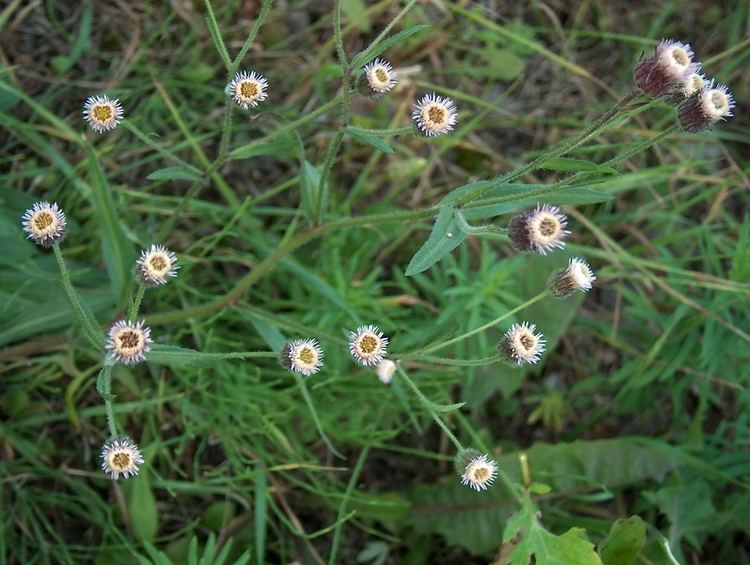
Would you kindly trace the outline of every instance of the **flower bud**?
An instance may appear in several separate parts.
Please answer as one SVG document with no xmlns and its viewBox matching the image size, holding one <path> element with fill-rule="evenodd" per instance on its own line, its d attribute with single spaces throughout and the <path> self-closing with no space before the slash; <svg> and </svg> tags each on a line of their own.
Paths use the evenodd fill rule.
<svg viewBox="0 0 750 565">
<path fill-rule="evenodd" d="M 719 85 L 714 87 L 713 83 L 710 83 L 684 101 L 678 108 L 678 120 L 684 131 L 691 133 L 698 133 L 707 129 L 717 122 L 732 116 L 732 110 L 735 104 L 732 94 L 725 85 Z"/>
<path fill-rule="evenodd" d="M 636 85 L 646 94 L 654 98 L 660 97 L 669 94 L 677 84 L 689 75 L 697 70 L 698 65 L 692 62 L 693 52 L 689 45 L 671 40 L 663 40 L 656 49 L 654 55 L 640 62 L 634 69 L 634 77 Z"/>
<path fill-rule="evenodd" d="M 553 296 L 562 298 L 572 295 L 577 289 L 586 292 L 592 288 L 592 282 L 596 279 L 589 265 L 583 260 L 579 258 L 571 258 L 568 266 L 553 273 L 548 282 L 548 286 Z"/>
</svg>

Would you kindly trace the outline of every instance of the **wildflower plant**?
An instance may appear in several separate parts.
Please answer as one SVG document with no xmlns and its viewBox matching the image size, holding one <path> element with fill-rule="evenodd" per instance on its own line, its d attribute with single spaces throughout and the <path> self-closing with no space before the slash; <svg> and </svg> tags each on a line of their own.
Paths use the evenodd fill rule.
<svg viewBox="0 0 750 565">
<path fill-rule="evenodd" d="M 275 510 L 297 528 L 297 518 L 284 496 L 300 468 L 347 473 L 349 487 L 338 503 L 339 518 L 318 532 L 334 531 L 329 562 L 337 562 L 342 527 L 347 523 L 369 449 L 395 435 L 369 407 L 339 416 L 328 409 L 365 386 L 371 402 L 397 412 L 419 434 L 434 424 L 442 442 L 426 433 L 424 443 L 455 463 L 452 481 L 476 502 L 497 487 L 516 509 L 502 536 L 519 563 L 541 562 L 535 542 L 563 539 L 542 528 L 535 496 L 547 487 L 531 480 L 532 464 L 523 452 L 508 459 L 487 431 L 478 432 L 461 396 L 471 385 L 448 387 L 438 379 L 482 367 L 488 377 L 542 370 L 559 337 L 540 311 L 567 304 L 552 298 L 584 297 L 598 278 L 586 260 L 567 255 L 589 230 L 602 242 L 614 243 L 574 207 L 602 202 L 611 196 L 591 187 L 616 176 L 621 163 L 676 133 L 700 133 L 731 118 L 737 105 L 729 88 L 707 76 L 690 44 L 668 38 L 633 66 L 632 89 L 579 132 L 497 177 L 469 181 L 439 196 L 437 204 L 358 215 L 351 212 L 363 190 L 360 180 L 333 195 L 330 188 L 346 184 L 348 162 L 341 155 L 346 144 L 364 144 L 372 160 L 362 167 L 361 179 L 379 166 L 380 153 L 394 159 L 385 166 L 394 181 L 414 184 L 414 203 L 426 188 L 395 167 L 402 152 L 415 153 L 412 164 L 423 167 L 420 153 L 432 155 L 429 167 L 442 167 L 441 152 L 462 140 L 464 124 L 478 124 L 483 117 L 454 84 L 428 85 L 412 80 L 399 63 L 400 78 L 386 58 L 420 30 L 391 32 L 417 1 L 408 0 L 389 24 L 356 54 L 347 53 L 342 24 L 342 0 L 333 0 L 332 31 L 340 79 L 331 101 L 292 112 L 282 106 L 283 70 L 275 69 L 257 41 L 272 4 L 264 0 L 240 49 L 232 58 L 209 0 L 205 0 L 205 21 L 225 72 L 206 87 L 223 106 L 201 109 L 208 115 L 223 114 L 220 138 L 211 143 L 188 128 L 160 82 L 157 90 L 187 142 L 174 147 L 139 129 L 137 104 L 126 99 L 128 119 L 119 100 L 101 94 L 87 97 L 82 110 L 87 127 L 101 134 L 121 125 L 169 165 L 148 175 L 149 180 L 189 183 L 163 216 L 123 228 L 134 215 L 147 214 L 148 205 L 118 211 L 119 198 L 131 188 L 107 185 L 106 152 L 98 153 L 80 132 L 65 132 L 80 148 L 92 181 L 74 183 L 80 195 L 94 194 L 95 207 L 107 220 L 102 230 L 103 262 L 114 284 L 108 312 L 95 316 L 74 284 L 61 248 L 69 221 L 59 204 L 39 201 L 21 215 L 20 230 L 37 246 L 52 249 L 75 324 L 87 340 L 107 423 L 101 426 L 100 469 L 112 480 L 134 478 L 148 469 L 139 444 L 159 443 L 166 449 L 188 452 L 167 426 L 147 426 L 152 404 L 114 411 L 119 374 L 149 382 L 183 377 L 152 371 L 154 365 L 189 367 L 197 375 L 179 398 L 194 410 L 201 394 L 233 407 L 226 422 L 233 438 L 246 410 L 256 418 L 251 432 L 269 441 L 256 449 L 226 441 L 219 429 L 189 447 L 222 449 L 255 486 L 257 562 L 262 562 L 267 500 L 260 489 L 271 492 Z M 492 245 L 493 257 L 504 266 L 537 263 L 547 269 L 528 294 L 505 289 L 518 271 L 509 268 L 472 296 L 479 305 L 502 294 L 501 307 L 482 307 L 482 316 L 471 315 L 451 303 L 461 292 L 449 279 L 441 288 L 426 273 L 467 241 Z M 600 164 L 568 157 L 594 139 L 659 106 L 669 108 L 670 123 L 646 139 L 634 143 Z M 362 241 L 353 231 L 377 231 L 390 224 L 401 228 L 400 237 L 414 252 L 409 263 L 388 244 L 379 249 L 377 269 L 360 269 L 360 257 L 379 245 L 377 238 Z M 343 238 L 334 284 L 297 261 L 327 252 L 318 239 L 327 235 Z M 243 167 L 244 159 L 293 154 L 300 171 L 277 186 L 264 185 L 265 165 Z M 368 433 L 359 459 L 349 466 L 349 453 L 337 451 L 332 440 L 351 438 L 344 425 L 360 416 Z M 314 426 L 299 425 L 287 436 L 267 416 L 264 401 L 281 394 L 289 404 L 272 410 L 312 419 Z M 414 281 L 412 292 L 383 292 L 382 300 L 370 300 L 384 266 L 396 269 L 404 287 Z M 424 307 L 434 321 L 416 329 L 397 314 L 377 317 L 395 303 L 400 308 Z M 382 118 L 363 114 L 375 104 L 361 95 L 375 99 L 393 114 L 394 127 L 362 127 Z M 286 191 L 289 202 L 299 200 L 299 209 L 266 207 L 262 202 Z M 268 347 L 222 349 L 217 334 L 231 343 L 263 341 Z M 596 268 L 607 267 L 611 246 L 590 255 Z M 312 144 L 298 132 L 313 124 L 325 129 Z M 181 223 L 191 223 L 200 236 L 191 241 L 176 232 Z M 250 249 L 232 247 L 231 238 L 241 239 L 250 229 L 253 236 Z M 314 433 L 318 451 L 301 455 L 300 446 Z M 247 188 L 227 179 L 231 169 L 244 171 Z M 222 284 L 222 293 L 206 299 L 203 284 Z M 557 176 L 550 182 L 523 183 L 529 174 Z M 284 270 L 284 285 L 263 280 L 274 270 Z M 483 358 L 463 355 L 470 343 L 486 350 Z M 418 296 L 435 290 L 443 301 L 439 307 Z M 593 548 L 577 537 L 576 554 L 593 554 Z M 156 311 L 156 298 L 174 304 L 174 311 Z M 468 261 L 451 271 L 448 278 L 466 275 Z M 153 401 L 162 411 L 163 393 L 159 383 Z M 415 241 L 423 225 L 433 226 L 424 241 Z M 374 191 L 367 197 L 388 204 L 388 195 Z M 162 195 L 144 192 L 143 202 L 158 202 Z M 87 213 L 71 207 L 70 215 L 86 222 Z M 281 451 L 290 461 L 266 466 Z M 295 399 L 285 394 L 288 381 L 296 384 Z M 247 380 L 258 397 L 243 398 Z M 261 133 L 244 131 L 257 117 Z M 185 476 L 203 471 L 197 466 L 179 470 Z M 455 12 L 469 19 L 478 17 L 458 6 Z M 266 225 L 267 217 L 285 218 L 279 225 Z M 327 495 L 328 484 L 321 480 L 314 487 Z M 222 226 L 214 224 L 228 213 L 232 216 Z M 644 259 L 629 257 L 631 264 L 644 265 Z M 441 334 L 446 319 L 456 324 Z M 305 411 L 295 409 L 298 396 Z"/>
</svg>

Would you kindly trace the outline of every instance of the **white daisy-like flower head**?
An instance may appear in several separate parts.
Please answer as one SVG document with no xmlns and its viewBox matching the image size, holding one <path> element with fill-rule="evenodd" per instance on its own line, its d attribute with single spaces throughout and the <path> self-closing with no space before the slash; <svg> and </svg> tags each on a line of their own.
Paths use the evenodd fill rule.
<svg viewBox="0 0 750 565">
<path fill-rule="evenodd" d="M 425 94 L 413 107 L 412 118 L 415 127 L 420 134 L 430 137 L 448 133 L 453 129 L 457 121 L 457 107 L 452 99 L 438 95 L 434 93 Z"/>
<path fill-rule="evenodd" d="M 32 240 L 38 245 L 45 247 L 49 247 L 63 239 L 67 225 L 67 220 L 63 211 L 56 203 L 40 202 L 36 202 L 31 208 L 25 211 L 22 217 L 22 225 L 23 229 L 27 234 L 27 238 Z"/>
<path fill-rule="evenodd" d="M 709 82 L 705 75 L 700 72 L 694 72 L 686 77 L 682 82 L 679 91 L 685 99 L 702 90 L 705 85 Z"/>
<path fill-rule="evenodd" d="M 542 334 L 536 332 L 536 326 L 527 322 L 519 324 L 513 324 L 510 329 L 506 332 L 498 345 L 498 349 L 503 358 L 509 363 L 513 363 L 519 366 L 526 363 L 533 364 L 537 362 L 540 358 L 545 349 L 545 340 Z"/>
<path fill-rule="evenodd" d="M 714 86 L 713 82 L 700 92 L 700 102 L 704 114 L 709 120 L 714 121 L 723 120 L 733 115 L 732 111 L 735 105 L 734 98 L 726 85 L 718 85 Z"/>
<path fill-rule="evenodd" d="M 567 223 L 567 218 L 558 207 L 544 204 L 531 211 L 520 214 L 512 218 L 508 226 L 508 236 L 512 244 L 519 250 L 525 252 L 537 252 L 543 255 L 557 248 L 564 248 L 564 239 L 571 233 L 566 229 Z"/>
<path fill-rule="evenodd" d="M 142 465 L 144 461 L 138 447 L 133 441 L 126 437 L 118 437 L 109 440 L 104 443 L 101 450 L 101 468 L 106 473 L 114 480 L 118 480 L 121 474 L 125 479 L 137 475 L 139 470 L 138 465 Z"/>
<path fill-rule="evenodd" d="M 171 277 L 175 277 L 180 266 L 177 263 L 177 257 L 172 251 L 161 245 L 152 245 L 148 249 L 142 250 L 140 256 L 136 262 L 135 268 L 138 279 L 144 284 L 152 287 L 161 285 L 166 283 Z"/>
<path fill-rule="evenodd" d="M 374 94 L 379 95 L 385 94 L 394 88 L 398 80 L 398 76 L 389 62 L 382 59 L 378 58 L 364 66 L 364 75 L 370 88 Z"/>
<path fill-rule="evenodd" d="M 269 84 L 267 80 L 264 76 L 253 71 L 249 72 L 242 71 L 237 73 L 234 78 L 227 86 L 227 91 L 230 97 L 244 110 L 248 110 L 250 106 L 257 107 L 258 103 L 267 99 L 267 91 Z"/>
<path fill-rule="evenodd" d="M 391 381 L 397 369 L 396 363 L 388 359 L 384 359 L 378 363 L 375 368 L 375 371 L 379 379 L 382 383 L 387 384 Z"/>
<path fill-rule="evenodd" d="M 381 362 L 387 354 L 387 347 L 389 340 L 375 325 L 368 325 L 360 327 L 349 334 L 349 345 L 350 353 L 358 363 L 366 367 L 374 366 Z"/>
<path fill-rule="evenodd" d="M 144 361 L 152 343 L 149 327 L 144 326 L 144 321 L 140 321 L 136 323 L 120 320 L 113 325 L 109 331 L 106 344 L 106 348 L 109 354 L 117 361 L 126 365 L 132 365 Z"/>
<path fill-rule="evenodd" d="M 712 81 L 704 85 L 702 89 L 685 100 L 678 108 L 678 120 L 682 128 L 689 133 L 698 133 L 709 128 L 719 121 L 725 120 L 733 115 L 732 111 L 736 105 L 734 99 L 728 88 L 724 85 L 715 85 Z"/>
<path fill-rule="evenodd" d="M 485 454 L 478 454 L 469 459 L 464 468 L 461 477 L 461 483 L 466 486 L 470 486 L 474 490 L 479 491 L 486 490 L 494 481 L 497 476 L 498 470 L 497 463 Z"/>
<path fill-rule="evenodd" d="M 657 98 L 672 93 L 675 88 L 679 88 L 683 80 L 693 73 L 697 72 L 699 64 L 693 62 L 693 51 L 689 45 L 673 40 L 663 40 L 657 47 L 654 54 L 640 62 L 634 69 L 634 77 L 636 85 L 645 93 L 653 98 Z"/>
<path fill-rule="evenodd" d="M 94 132 L 101 133 L 115 129 L 123 118 L 124 112 L 119 99 L 111 99 L 106 95 L 98 95 L 87 98 L 84 104 L 83 117 Z"/>
<path fill-rule="evenodd" d="M 655 57 L 662 71 L 675 81 L 680 80 L 692 71 L 695 67 L 693 60 L 694 54 L 690 45 L 673 40 L 662 40 L 656 50 Z"/>
<path fill-rule="evenodd" d="M 323 365 L 323 351 L 316 339 L 299 339 L 286 344 L 281 352 L 280 358 L 280 362 L 283 367 L 291 371 L 307 376 L 317 373 Z"/>
<path fill-rule="evenodd" d="M 572 295 L 577 289 L 586 292 L 592 288 L 592 284 L 596 277 L 591 268 L 583 259 L 577 258 L 571 258 L 567 267 L 558 271 L 551 276 L 549 283 L 549 288 L 553 295 L 557 297 L 566 297 Z"/>
</svg>

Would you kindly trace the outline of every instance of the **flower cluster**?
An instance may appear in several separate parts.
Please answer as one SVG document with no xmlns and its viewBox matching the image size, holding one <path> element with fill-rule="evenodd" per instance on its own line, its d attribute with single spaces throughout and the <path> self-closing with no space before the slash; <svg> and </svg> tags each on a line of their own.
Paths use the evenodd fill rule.
<svg viewBox="0 0 750 565">
<path fill-rule="evenodd" d="M 679 123 L 685 132 L 696 133 L 706 130 L 716 123 L 731 117 L 735 104 L 733 97 L 727 86 L 716 83 L 701 72 L 701 64 L 694 60 L 694 53 L 691 47 L 687 44 L 672 40 L 663 40 L 657 47 L 652 55 L 642 61 L 635 67 L 634 76 L 636 86 L 646 94 L 654 98 L 664 97 L 677 106 Z"/>
</svg>

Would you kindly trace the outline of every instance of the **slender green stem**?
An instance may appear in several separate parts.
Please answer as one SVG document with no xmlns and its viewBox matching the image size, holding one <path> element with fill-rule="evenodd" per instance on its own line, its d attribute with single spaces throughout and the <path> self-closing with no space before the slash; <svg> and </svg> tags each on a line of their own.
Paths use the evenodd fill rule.
<svg viewBox="0 0 750 565">
<path fill-rule="evenodd" d="M 321 223 L 323 214 L 327 205 L 328 195 L 328 179 L 330 171 L 341 144 L 350 119 L 350 95 L 351 71 L 348 65 L 344 48 L 341 26 L 341 6 L 342 0 L 335 0 L 333 13 L 334 35 L 337 54 L 343 75 L 342 82 L 341 107 L 338 130 L 328 147 L 321 173 L 316 202 L 314 222 L 317 226 Z"/>
<path fill-rule="evenodd" d="M 416 395 L 420 401 L 429 412 L 433 419 L 444 432 L 457 449 L 461 451 L 465 449 L 461 443 L 432 408 L 431 403 L 407 374 L 398 364 L 397 366 L 398 372 Z"/>
<path fill-rule="evenodd" d="M 106 358 L 105 362 L 97 378 L 96 388 L 104 401 L 107 424 L 110 436 L 113 437 L 118 436 L 112 401 L 111 389 L 112 365 Z"/>
<path fill-rule="evenodd" d="M 639 96 L 639 90 L 634 89 L 597 119 L 585 130 L 562 144 L 557 148 L 543 154 L 531 162 L 496 178 L 488 185 L 483 186 L 467 193 L 457 202 L 459 206 L 481 197 L 485 193 L 504 183 L 510 182 L 539 167 L 550 160 L 561 157 L 576 147 L 584 143 L 597 134 L 605 127 L 632 101 Z"/>
<path fill-rule="evenodd" d="M 237 71 L 243 59 L 250 48 L 266 19 L 270 11 L 273 1 L 274 0 L 264 0 L 259 13 L 248 36 L 245 41 L 239 52 L 232 62 L 229 68 L 229 74 L 230 80 Z"/>
<path fill-rule="evenodd" d="M 308 390 L 303 378 L 298 373 L 294 373 L 295 378 L 302 393 L 308 408 L 312 416 L 319 434 L 324 443 L 333 454 L 342 459 L 346 458 L 338 451 L 335 448 L 325 433 L 322 426 Z"/>
<path fill-rule="evenodd" d="M 413 354 L 401 356 L 394 355 L 394 357 L 399 357 L 399 359 L 404 360 L 410 359 L 434 364 L 452 366 L 484 366 L 493 364 L 499 362 L 501 358 L 497 355 L 478 359 L 456 359 L 430 356 L 417 353 Z"/>
<path fill-rule="evenodd" d="M 365 446 L 360 453 L 349 481 L 341 503 L 339 509 L 328 563 L 331 565 L 337 563 L 337 557 L 338 549 L 340 544 L 343 521 L 349 499 L 350 499 L 358 481 L 365 462 L 369 453 L 370 446 Z"/>
<path fill-rule="evenodd" d="M 549 289 L 542 292 L 491 321 L 456 337 L 415 353 L 414 356 L 420 356 L 426 353 L 438 350 L 477 334 L 496 325 L 507 318 L 550 295 Z"/>
<path fill-rule="evenodd" d="M 242 153 L 253 147 L 267 143 L 270 140 L 288 132 L 290 130 L 295 129 L 304 124 L 315 119 L 329 110 L 340 104 L 341 100 L 341 94 L 328 102 L 296 120 L 273 130 L 264 136 L 245 146 L 234 149 L 229 155 L 229 159 L 242 159 Z"/>
<path fill-rule="evenodd" d="M 260 358 L 277 358 L 279 353 L 271 351 L 249 351 L 247 352 L 210 353 L 203 353 L 202 351 L 198 357 L 202 359 L 237 359 Z"/>
<path fill-rule="evenodd" d="M 138 314 L 142 300 L 144 296 L 147 287 L 144 283 L 139 283 L 134 297 L 131 301 L 127 314 L 127 320 L 134 323 Z"/>
<path fill-rule="evenodd" d="M 646 140 L 635 145 L 629 149 L 602 164 L 601 167 L 611 167 L 620 163 L 628 159 L 634 155 L 655 144 L 679 130 L 679 124 L 673 124 L 673 125 L 654 136 Z M 574 184 L 591 176 L 592 172 L 580 172 L 558 182 L 541 188 L 537 190 L 524 193 L 523 198 L 530 198 L 542 196 L 556 191 L 560 189 Z M 470 208 L 495 204 L 510 202 L 518 199 L 518 196 L 508 195 L 484 200 L 470 204 L 465 208 Z"/>
<path fill-rule="evenodd" d="M 153 149 L 163 157 L 168 160 L 188 169 L 197 174 L 201 174 L 201 171 L 180 158 L 170 151 L 164 148 L 139 129 L 132 121 L 126 118 L 122 121 L 122 125 L 137 137 L 141 141 L 146 145 Z"/>
<path fill-rule="evenodd" d="M 94 348 L 101 351 L 103 349 L 104 337 L 100 328 L 90 313 L 84 306 L 70 279 L 70 273 L 64 261 L 61 250 L 58 243 L 54 243 L 52 247 L 61 275 L 63 286 L 71 306 L 87 338 Z"/>
<path fill-rule="evenodd" d="M 225 96 L 225 106 L 224 119 L 222 129 L 222 134 L 217 157 L 216 162 L 222 163 L 226 160 L 230 143 L 232 123 L 233 113 L 233 105 L 229 98 Z"/>
<path fill-rule="evenodd" d="M 475 236 L 479 236 L 489 234 L 503 234 L 507 233 L 507 228 L 502 227 L 491 224 L 486 224 L 479 226 L 473 226 L 468 223 L 463 215 L 457 211 L 454 215 L 457 223 L 462 232 Z"/>
<path fill-rule="evenodd" d="M 192 184 L 178 204 L 174 209 L 168 220 L 163 224 L 158 234 L 156 239 L 160 241 L 164 240 L 171 231 L 178 220 L 182 217 L 182 213 L 190 202 L 197 196 L 200 191 L 206 184 L 206 178 L 210 177 L 217 169 L 221 167 L 226 159 L 231 159 L 233 155 L 229 154 L 222 159 L 216 159 L 205 172 L 203 176 Z M 300 118 L 281 127 L 274 130 L 268 134 L 252 143 L 251 146 L 257 144 L 262 144 L 290 130 L 298 127 L 316 118 L 339 104 L 340 98 L 338 97 Z"/>
</svg>

